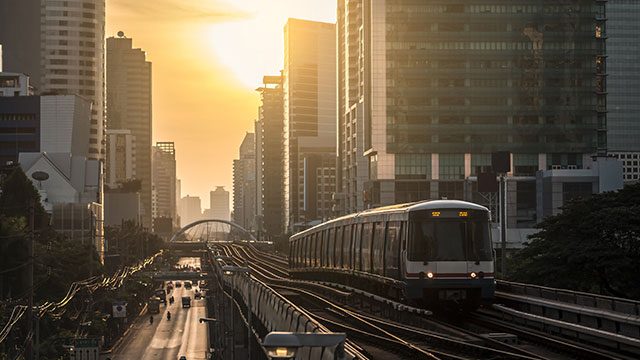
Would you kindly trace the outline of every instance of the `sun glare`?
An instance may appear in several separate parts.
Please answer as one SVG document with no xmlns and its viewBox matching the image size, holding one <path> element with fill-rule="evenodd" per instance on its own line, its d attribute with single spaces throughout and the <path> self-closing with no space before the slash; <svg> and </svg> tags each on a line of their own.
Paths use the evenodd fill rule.
<svg viewBox="0 0 640 360">
<path fill-rule="evenodd" d="M 284 50 L 284 40 L 283 29 L 288 18 L 296 17 L 319 21 L 335 22 L 335 15 L 333 11 L 329 12 L 318 5 L 311 5 L 312 1 L 290 0 L 244 0 L 240 1 L 227 1 L 230 5 L 246 13 L 246 17 L 233 21 L 208 25 L 205 35 L 208 46 L 220 63 L 228 68 L 243 86 L 254 88 L 260 85 L 264 75 L 278 74 L 279 70 L 283 68 Z"/>
</svg>

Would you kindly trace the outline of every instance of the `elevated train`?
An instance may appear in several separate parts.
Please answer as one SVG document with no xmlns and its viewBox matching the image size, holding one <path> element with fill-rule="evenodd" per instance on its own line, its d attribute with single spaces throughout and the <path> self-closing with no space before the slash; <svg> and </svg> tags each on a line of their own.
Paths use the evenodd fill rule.
<svg viewBox="0 0 640 360">
<path fill-rule="evenodd" d="M 409 303 L 430 305 L 449 304 L 471 309 L 492 300 L 495 288 L 494 269 L 494 254 L 492 246 L 488 208 L 468 202 L 452 200 L 434 200 L 376 208 L 335 219 L 293 235 L 290 239 L 289 267 L 291 276 L 295 278 L 321 281 L 336 282 Z"/>
</svg>

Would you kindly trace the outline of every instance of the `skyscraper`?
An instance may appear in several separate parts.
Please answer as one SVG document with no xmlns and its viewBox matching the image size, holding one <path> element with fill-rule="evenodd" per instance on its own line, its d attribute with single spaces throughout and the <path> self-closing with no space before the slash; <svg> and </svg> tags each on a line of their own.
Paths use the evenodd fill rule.
<svg viewBox="0 0 640 360">
<path fill-rule="evenodd" d="M 234 160 L 233 165 L 233 191 L 234 195 L 233 206 L 233 221 L 248 230 L 255 230 L 256 226 L 255 220 L 256 198 L 256 159 L 255 134 L 247 132 L 239 148 L 239 159 Z"/>
<path fill-rule="evenodd" d="M 331 208 L 322 207 L 326 200 L 330 202 L 333 189 L 326 191 L 310 185 L 308 181 L 318 177 L 318 168 L 310 166 L 316 164 L 335 169 L 336 101 L 336 49 L 335 24 L 289 19 L 285 27 L 285 56 L 283 78 L 284 112 L 284 196 L 285 228 L 291 230 L 305 226 L 310 221 L 325 218 L 331 216 Z M 309 161 L 311 157 L 321 161 Z"/>
<path fill-rule="evenodd" d="M 105 79 L 104 74 L 105 51 L 104 47 L 105 29 L 105 0 L 61 1 L 43 0 L 41 7 L 41 77 L 39 86 L 42 93 L 69 94 L 82 95 L 93 102 L 92 111 L 89 156 L 94 159 L 102 159 L 105 153 L 104 134 L 105 127 L 104 106 Z"/>
<path fill-rule="evenodd" d="M 185 226 L 202 219 L 201 198 L 187 195 L 186 197 L 181 198 L 179 210 L 182 223 L 182 226 Z"/>
<path fill-rule="evenodd" d="M 207 218 L 221 220 L 230 221 L 230 206 L 229 192 L 225 190 L 223 186 L 217 186 L 215 190 L 210 192 L 210 207 Z M 186 222 L 183 222 L 183 226 L 187 224 Z"/>
<path fill-rule="evenodd" d="M 145 52 L 132 46 L 132 40 L 119 33 L 119 37 L 111 37 L 107 39 L 107 101 L 108 129 L 113 130 L 129 130 L 135 138 L 136 146 L 136 166 L 135 171 L 136 177 L 141 183 L 142 223 L 144 227 L 151 228 L 152 208 L 152 166 L 151 162 L 152 132 L 152 95 L 151 91 L 152 79 L 152 67 L 150 62 L 146 60 Z"/>
<path fill-rule="evenodd" d="M 608 115 L 607 120 L 608 130 L 607 135 L 608 150 L 623 162 L 625 181 L 640 181 L 640 106 L 640 55 L 640 44 L 637 40 L 640 36 L 640 27 L 638 26 L 640 17 L 640 2 L 636 1 L 616 0 L 609 0 L 607 4 L 607 91 L 607 99 Z"/>
<path fill-rule="evenodd" d="M 106 147 L 105 184 L 112 189 L 117 187 L 122 183 L 127 181 L 136 179 L 136 150 L 135 137 L 130 130 L 106 130 Z"/>
<path fill-rule="evenodd" d="M 606 103 L 604 41 L 604 1 L 583 0 L 560 4 L 526 0 L 510 1 L 445 3 L 436 1 L 404 2 L 340 0 L 338 10 L 339 141 L 340 170 L 338 187 L 341 213 L 347 213 L 379 205 L 438 198 L 463 199 L 484 202 L 477 194 L 475 176 L 491 168 L 491 152 L 502 150 L 512 151 L 512 175 L 527 178 L 511 185 L 514 207 L 509 221 L 515 226 L 531 226 L 535 218 L 535 174 L 537 170 L 587 167 L 593 153 L 606 151 Z"/>
<path fill-rule="evenodd" d="M 263 78 L 264 85 L 257 89 L 261 97 L 261 105 L 259 109 L 258 119 L 255 124 L 256 148 L 256 208 L 256 229 L 260 237 L 264 233 L 267 237 L 276 236 L 284 232 L 283 209 L 283 151 L 284 111 L 283 102 L 282 75 L 279 76 L 267 76 Z"/>
<path fill-rule="evenodd" d="M 0 1 L 0 43 L 2 50 L 0 63 L 2 63 L 2 71 L 8 72 L 23 73 L 30 77 L 30 81 L 37 91 L 40 89 L 41 73 L 41 0 L 20 0 L 18 1 Z"/>
<path fill-rule="evenodd" d="M 156 194 L 155 199 L 155 205 L 156 213 L 154 219 L 154 225 L 157 218 L 161 218 L 170 219 L 174 228 L 178 227 L 177 218 L 176 189 L 177 180 L 176 179 L 176 168 L 175 147 L 173 142 L 157 142 L 153 149 L 153 182 Z"/>
</svg>

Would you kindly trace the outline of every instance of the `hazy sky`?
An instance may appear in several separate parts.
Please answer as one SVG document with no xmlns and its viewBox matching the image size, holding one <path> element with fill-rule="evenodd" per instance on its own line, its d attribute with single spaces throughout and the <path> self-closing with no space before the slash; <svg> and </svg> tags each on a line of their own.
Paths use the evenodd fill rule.
<svg viewBox="0 0 640 360">
<path fill-rule="evenodd" d="M 259 99 L 254 89 L 261 85 L 262 75 L 277 74 L 283 65 L 283 28 L 287 18 L 292 17 L 320 21 L 335 22 L 336 0 L 107 0 L 107 36 L 113 36 L 120 30 L 133 39 L 133 45 L 147 51 L 147 59 L 153 62 L 153 141 L 174 141 L 176 145 L 178 176 L 182 181 L 182 195 L 201 196 L 203 208 L 207 208 L 209 203 L 209 191 L 219 184 L 232 191 L 232 160 L 238 156 L 238 148 L 246 131 L 253 132 L 253 122 L 256 118 Z"/>
</svg>

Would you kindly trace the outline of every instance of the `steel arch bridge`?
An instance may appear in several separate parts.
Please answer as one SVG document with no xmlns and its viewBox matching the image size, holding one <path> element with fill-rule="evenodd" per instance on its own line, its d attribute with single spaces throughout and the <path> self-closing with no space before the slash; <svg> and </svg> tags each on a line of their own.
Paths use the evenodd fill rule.
<svg viewBox="0 0 640 360">
<path fill-rule="evenodd" d="M 244 240 L 257 241 L 255 237 L 250 232 L 239 225 L 230 221 L 218 219 L 206 219 L 193 222 L 183 227 L 171 237 L 170 243 L 201 243 Z"/>
</svg>

